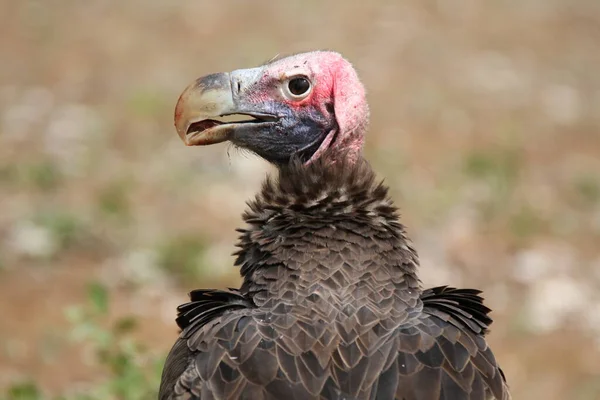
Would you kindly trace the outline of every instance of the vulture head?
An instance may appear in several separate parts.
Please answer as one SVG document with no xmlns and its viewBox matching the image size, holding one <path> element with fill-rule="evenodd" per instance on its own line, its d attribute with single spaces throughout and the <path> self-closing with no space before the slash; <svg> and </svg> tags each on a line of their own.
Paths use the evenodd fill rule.
<svg viewBox="0 0 600 400">
<path fill-rule="evenodd" d="M 249 150 L 277 165 L 286 164 L 293 156 L 309 163 L 327 151 L 330 157 L 358 158 L 362 147 L 369 114 L 364 88 L 351 64 L 336 52 L 317 51 L 289 56 L 256 68 L 236 70 L 232 72 L 211 74 L 198 79 L 187 87 L 179 98 L 175 111 L 175 126 L 179 135 L 187 146 L 207 145 L 228 141 L 235 145 Z M 235 121 L 230 120 L 233 115 L 237 117 Z"/>
</svg>

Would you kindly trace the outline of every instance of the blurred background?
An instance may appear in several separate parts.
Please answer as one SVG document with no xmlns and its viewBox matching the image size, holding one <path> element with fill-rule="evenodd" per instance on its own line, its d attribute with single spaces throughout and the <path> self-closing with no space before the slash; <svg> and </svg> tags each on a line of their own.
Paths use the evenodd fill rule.
<svg viewBox="0 0 600 400">
<path fill-rule="evenodd" d="M 515 399 L 600 399 L 600 8 L 598 0 L 520 0 L 288 1 L 88 0 L 0 0 L 0 399 L 153 399 L 163 360 L 176 336 L 175 307 L 186 300 L 190 288 L 238 286 L 238 272 L 231 256 L 245 203 L 257 190 L 269 166 L 257 158 L 223 145 L 206 148 L 186 148 L 174 132 L 171 113 L 183 87 L 203 74 L 259 65 L 276 55 L 315 49 L 336 49 L 354 63 L 367 88 L 373 116 L 365 154 L 389 185 L 421 257 L 421 276 L 425 286 L 448 284 L 482 289 L 495 319 L 489 339 L 507 376 Z"/>
</svg>

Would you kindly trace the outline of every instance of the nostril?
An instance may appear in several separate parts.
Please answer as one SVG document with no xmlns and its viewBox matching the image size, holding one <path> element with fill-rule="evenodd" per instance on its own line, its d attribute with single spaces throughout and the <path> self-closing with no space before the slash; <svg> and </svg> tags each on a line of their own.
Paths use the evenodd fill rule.
<svg viewBox="0 0 600 400">
<path fill-rule="evenodd" d="M 237 91 L 240 92 L 241 90 L 241 85 L 240 81 L 237 81 Z"/>
</svg>

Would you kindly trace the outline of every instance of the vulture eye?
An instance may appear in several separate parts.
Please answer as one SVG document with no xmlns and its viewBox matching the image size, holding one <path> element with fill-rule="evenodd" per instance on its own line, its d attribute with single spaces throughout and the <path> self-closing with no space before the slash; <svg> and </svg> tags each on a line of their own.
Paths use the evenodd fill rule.
<svg viewBox="0 0 600 400">
<path fill-rule="evenodd" d="M 307 78 L 303 76 L 299 76 L 290 79 L 287 83 L 287 85 L 284 90 L 286 96 L 294 100 L 300 100 L 306 98 L 310 92 L 312 87 L 311 82 Z"/>
</svg>

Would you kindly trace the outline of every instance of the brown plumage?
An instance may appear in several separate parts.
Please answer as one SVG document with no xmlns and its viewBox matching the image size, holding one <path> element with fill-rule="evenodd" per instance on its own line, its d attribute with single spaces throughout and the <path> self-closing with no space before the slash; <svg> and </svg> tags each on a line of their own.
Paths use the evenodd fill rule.
<svg viewBox="0 0 600 400">
<path fill-rule="evenodd" d="M 510 399 L 503 374 L 484 338 L 491 320 L 478 290 L 441 287 L 423 290 L 417 275 L 418 259 L 384 185 L 376 180 L 374 172 L 349 139 L 344 147 L 330 145 L 343 140 L 344 131 L 338 121 L 336 136 L 325 149 L 320 141 L 309 153 L 297 150 L 290 152 L 288 162 L 281 161 L 280 156 L 269 158 L 270 149 L 248 147 L 279 166 L 278 176 L 267 180 L 243 217 L 247 227 L 240 231 L 236 264 L 240 267 L 243 283 L 240 289 L 192 291 L 189 302 L 179 307 L 177 321 L 182 331 L 165 364 L 159 399 L 366 399 L 388 400 L 487 399 Z M 195 121 L 184 128 L 186 134 Z"/>
</svg>

